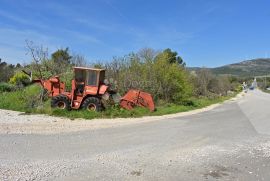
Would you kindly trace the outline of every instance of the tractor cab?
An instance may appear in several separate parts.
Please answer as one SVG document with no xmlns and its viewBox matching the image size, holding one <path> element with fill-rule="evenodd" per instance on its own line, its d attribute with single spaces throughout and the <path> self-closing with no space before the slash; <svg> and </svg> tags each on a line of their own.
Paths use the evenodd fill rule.
<svg viewBox="0 0 270 181">
<path fill-rule="evenodd" d="M 74 71 L 75 77 L 76 82 L 84 82 L 86 85 L 91 86 L 99 86 L 100 83 L 103 83 L 105 76 L 105 69 L 86 68 L 84 67 L 74 67 Z"/>
<path fill-rule="evenodd" d="M 91 93 L 96 94 L 96 92 L 100 85 L 103 84 L 105 76 L 105 70 L 103 69 L 99 69 L 80 67 L 74 67 L 74 72 L 75 76 L 74 83 L 75 84 L 74 87 L 75 88 L 77 93 L 79 94 L 83 94 L 85 90 L 87 92 L 93 92 Z"/>
<path fill-rule="evenodd" d="M 74 67 L 74 78 L 72 81 L 72 90 L 71 94 L 72 106 L 74 108 L 79 108 L 84 99 L 88 96 L 97 96 L 106 91 L 107 87 L 108 86 L 103 85 L 104 83 L 103 84 L 105 77 L 105 70 L 103 69 L 88 68 L 82 67 Z M 103 90 L 100 89 L 105 89 Z"/>
</svg>

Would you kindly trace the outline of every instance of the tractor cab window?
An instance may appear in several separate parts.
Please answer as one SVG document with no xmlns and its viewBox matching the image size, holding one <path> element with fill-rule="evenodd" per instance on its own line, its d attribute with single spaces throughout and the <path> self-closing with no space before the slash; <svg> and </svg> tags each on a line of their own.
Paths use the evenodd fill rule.
<svg viewBox="0 0 270 181">
<path fill-rule="evenodd" d="M 88 85 L 93 86 L 97 86 L 97 71 L 88 71 Z"/>
<path fill-rule="evenodd" d="M 105 71 L 101 71 L 100 73 L 99 82 L 102 83 L 104 82 L 105 76 Z"/>
<path fill-rule="evenodd" d="M 76 82 L 85 82 L 86 76 L 86 72 L 83 70 L 76 70 L 75 73 L 75 78 Z"/>
</svg>

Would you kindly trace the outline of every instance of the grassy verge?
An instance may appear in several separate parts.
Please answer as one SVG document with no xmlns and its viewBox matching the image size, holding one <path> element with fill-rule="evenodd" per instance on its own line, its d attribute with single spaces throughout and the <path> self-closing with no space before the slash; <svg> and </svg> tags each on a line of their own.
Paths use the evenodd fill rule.
<svg viewBox="0 0 270 181">
<path fill-rule="evenodd" d="M 91 112 L 83 110 L 77 110 L 67 111 L 63 110 L 51 109 L 49 100 L 44 103 L 40 104 L 37 98 L 40 88 L 37 86 L 30 86 L 22 90 L 13 92 L 0 92 L 0 109 L 5 109 L 19 111 L 34 114 L 46 114 L 50 115 L 63 117 L 67 117 L 71 119 L 80 118 L 90 119 L 97 118 L 113 118 L 120 117 L 124 118 L 131 117 L 154 116 L 160 115 L 171 114 L 180 112 L 184 112 L 205 107 L 213 104 L 222 102 L 236 95 L 235 94 L 230 96 L 224 97 L 220 97 L 212 99 L 206 98 L 193 98 L 189 101 L 193 104 L 185 105 L 167 104 L 165 105 L 157 106 L 155 112 L 151 112 L 144 108 L 137 108 L 130 111 L 124 109 L 118 106 L 114 106 L 105 110 L 101 112 Z"/>
<path fill-rule="evenodd" d="M 261 90 L 266 93 L 270 93 L 270 90 L 262 89 Z"/>
</svg>

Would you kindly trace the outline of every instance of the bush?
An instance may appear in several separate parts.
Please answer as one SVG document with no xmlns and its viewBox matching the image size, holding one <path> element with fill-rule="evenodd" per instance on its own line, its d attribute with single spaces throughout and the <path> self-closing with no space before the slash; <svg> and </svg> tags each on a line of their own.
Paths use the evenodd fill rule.
<svg viewBox="0 0 270 181">
<path fill-rule="evenodd" d="M 208 86 L 210 82 L 213 78 L 213 75 L 209 69 L 203 68 L 196 72 L 196 73 L 193 77 L 193 82 L 195 89 L 194 93 L 196 97 L 197 96 L 208 96 L 209 94 L 209 86 Z"/>
<path fill-rule="evenodd" d="M 191 95 L 193 87 L 189 77 L 189 73 L 185 69 L 181 58 L 176 56 L 177 54 L 173 52 L 166 50 L 162 52 L 156 53 L 152 50 L 148 49 L 136 53 L 132 53 L 128 55 L 121 58 L 116 58 L 111 62 L 106 64 L 105 67 L 107 70 L 106 77 L 111 78 L 117 83 L 118 91 L 122 95 L 130 89 L 137 89 L 142 90 L 151 94 L 156 102 L 162 100 L 169 103 L 178 103 L 185 99 Z"/>
<path fill-rule="evenodd" d="M 202 68 L 193 75 L 193 79 L 195 90 L 194 95 L 198 97 L 202 97 L 217 98 L 218 96 L 222 96 L 227 95 L 228 91 L 233 91 L 238 90 L 239 84 L 238 79 L 235 77 L 230 77 L 226 75 L 213 75 L 209 69 Z"/>
<path fill-rule="evenodd" d="M 29 77 L 25 74 L 21 72 L 17 72 L 12 78 L 11 76 L 9 83 L 14 85 L 21 86 L 26 86 L 30 84 L 31 83 Z"/>
<path fill-rule="evenodd" d="M 14 85 L 7 83 L 4 82 L 0 83 L 0 92 L 10 92 L 16 90 L 16 87 Z"/>
<path fill-rule="evenodd" d="M 166 54 L 162 55 L 164 56 L 159 56 L 157 60 L 155 62 L 153 66 L 153 71 L 155 75 L 156 82 L 158 82 L 159 88 L 158 92 L 156 93 L 159 97 L 157 98 L 163 99 L 168 102 L 178 103 L 188 98 L 192 93 L 192 86 L 189 79 L 188 72 L 181 66 L 176 63 L 171 63 L 167 62 L 168 58 Z"/>
<path fill-rule="evenodd" d="M 0 92 L 1 101 L 0 102 L 0 108 L 5 109 L 9 109 L 18 111 L 31 112 L 36 108 L 37 108 L 41 107 L 44 103 L 42 101 L 40 97 L 40 91 L 42 90 L 40 86 L 36 85 L 30 85 L 32 86 L 28 86 L 22 89 L 16 89 L 16 91 L 10 92 Z"/>
<path fill-rule="evenodd" d="M 211 93 L 219 95 L 226 95 L 229 90 L 231 90 L 231 83 L 229 81 L 228 77 L 224 76 L 221 76 L 217 77 L 213 77 L 210 81 L 208 85 L 208 89 Z"/>
<path fill-rule="evenodd" d="M 18 99 L 25 104 L 24 105 L 25 110 L 27 110 L 40 107 L 43 103 L 43 101 L 41 97 L 41 93 L 42 89 L 40 86 L 36 85 L 30 85 L 32 86 L 27 86 L 25 89 L 21 90 Z"/>
<path fill-rule="evenodd" d="M 65 73 L 61 74 L 61 82 L 62 80 L 65 84 L 65 87 L 66 91 L 71 91 L 72 84 L 72 80 L 74 76 L 73 70 L 71 69 L 67 69 L 67 71 Z"/>
</svg>

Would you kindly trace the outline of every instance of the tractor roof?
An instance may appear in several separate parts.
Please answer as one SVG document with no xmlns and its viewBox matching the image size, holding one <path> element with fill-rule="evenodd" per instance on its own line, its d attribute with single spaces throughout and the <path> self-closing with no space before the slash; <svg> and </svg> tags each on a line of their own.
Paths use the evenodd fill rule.
<svg viewBox="0 0 270 181">
<path fill-rule="evenodd" d="M 100 71 L 105 71 L 105 69 L 89 68 L 85 67 L 75 67 L 72 69 L 76 70 L 74 69 L 81 70 L 87 70 Z"/>
</svg>

